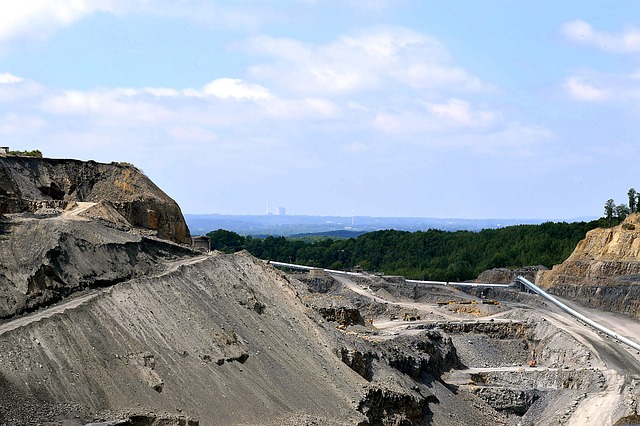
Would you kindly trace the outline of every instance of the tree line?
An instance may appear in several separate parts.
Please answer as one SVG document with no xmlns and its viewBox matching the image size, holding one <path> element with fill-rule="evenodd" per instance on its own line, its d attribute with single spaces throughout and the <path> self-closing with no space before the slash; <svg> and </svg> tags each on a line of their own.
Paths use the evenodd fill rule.
<svg viewBox="0 0 640 426">
<path fill-rule="evenodd" d="M 476 278 L 480 272 L 497 267 L 518 267 L 536 265 L 543 265 L 549 268 L 564 261 L 587 232 L 604 224 L 604 219 L 588 222 L 548 222 L 538 225 L 519 225 L 496 229 L 486 229 L 479 232 L 428 230 L 415 232 L 388 230 L 367 233 L 355 238 L 340 239 L 330 238 L 312 241 L 301 239 L 269 236 L 265 238 L 246 237 L 230 231 L 220 229 L 207 234 L 211 239 L 211 249 L 229 253 L 244 250 L 261 259 L 300 264 L 311 266 L 342 270 L 358 268 L 372 272 L 381 272 L 388 275 L 400 275 L 413 279 L 425 279 L 447 281 L 462 281 Z"/>
<path fill-rule="evenodd" d="M 604 216 L 607 226 L 613 226 L 620 223 L 630 214 L 640 211 L 640 194 L 634 188 L 630 188 L 627 193 L 628 199 L 628 204 L 623 203 L 618 205 L 616 205 L 613 199 L 607 200 L 604 206 Z"/>
</svg>

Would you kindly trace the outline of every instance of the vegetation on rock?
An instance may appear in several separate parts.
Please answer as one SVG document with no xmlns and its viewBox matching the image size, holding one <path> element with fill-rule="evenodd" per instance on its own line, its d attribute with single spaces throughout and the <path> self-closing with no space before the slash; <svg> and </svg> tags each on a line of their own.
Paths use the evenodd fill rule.
<svg viewBox="0 0 640 426">
<path fill-rule="evenodd" d="M 619 225 L 630 214 L 640 211 L 640 194 L 634 188 L 630 188 L 627 193 L 628 199 L 628 204 L 622 204 L 616 205 L 613 199 L 607 200 L 604 206 L 604 224 L 608 227 Z"/>
<path fill-rule="evenodd" d="M 10 156 L 11 155 L 24 156 L 32 157 L 41 158 L 43 157 L 43 155 L 41 151 L 36 149 L 37 150 L 25 151 L 15 150 L 9 151 Z"/>
</svg>

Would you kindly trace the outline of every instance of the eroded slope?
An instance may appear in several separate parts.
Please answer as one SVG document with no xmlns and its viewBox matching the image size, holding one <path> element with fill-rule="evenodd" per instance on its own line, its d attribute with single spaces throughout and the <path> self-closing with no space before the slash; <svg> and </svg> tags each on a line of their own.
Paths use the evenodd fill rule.
<svg viewBox="0 0 640 426">
<path fill-rule="evenodd" d="M 19 217 L 14 215 L 13 219 L 0 222 L 0 318 L 6 318 L 56 302 L 78 291 L 88 288 L 104 287 L 136 277 L 162 271 L 165 262 L 178 257 L 193 256 L 191 251 L 173 244 L 111 227 L 92 221 L 67 219 L 64 215 L 41 219 Z"/>
</svg>

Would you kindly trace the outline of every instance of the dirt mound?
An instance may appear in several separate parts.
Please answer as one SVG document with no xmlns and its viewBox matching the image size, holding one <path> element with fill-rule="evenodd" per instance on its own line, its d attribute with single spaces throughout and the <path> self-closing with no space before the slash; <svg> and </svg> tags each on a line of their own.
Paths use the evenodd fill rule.
<svg viewBox="0 0 640 426">
<path fill-rule="evenodd" d="M 65 421 L 69 424 L 167 424 L 238 425 L 326 424 L 331 425 L 402 424 L 428 424 L 435 418 L 443 425 L 459 424 L 460 418 L 474 418 L 478 425 L 496 424 L 496 414 L 486 406 L 484 412 L 460 397 L 435 383 L 444 370 L 459 363 L 450 339 L 429 329 L 391 341 L 364 323 L 356 307 L 345 297 L 314 292 L 309 287 L 245 253 L 198 255 L 177 245 L 105 226 L 102 222 L 71 220 L 61 216 L 42 219 L 13 218 L 3 236 L 9 244 L 2 244 L 2 288 L 7 299 L 4 308 L 8 320 L 0 324 L 0 384 L 5 391 L 0 396 L 0 423 L 10 425 Z M 39 309 L 21 316 L 13 316 L 20 306 Z M 455 408 L 458 418 L 447 415 Z"/>
<path fill-rule="evenodd" d="M 348 424 L 354 424 L 359 415 L 350 401 L 359 399 L 359 381 L 354 379 L 355 374 L 335 356 L 328 344 L 333 333 L 320 330 L 308 316 L 313 313 L 298 300 L 296 289 L 279 273 L 247 255 L 195 258 L 190 266 L 179 262 L 174 269 L 154 278 L 139 278 L 111 287 L 85 303 L 50 318 L 34 318 L 34 322 L 3 334 L 0 364 L 2 376 L 15 393 L 50 403 L 80 403 L 84 409 L 84 416 L 107 420 L 99 413 L 126 410 L 132 413 L 162 412 L 172 408 L 199 420 L 204 424 L 260 424 L 263 419 L 279 419 L 301 412 L 323 416 L 331 406 L 333 416 Z M 7 406 L 0 396 L 0 404 Z"/>
<path fill-rule="evenodd" d="M 85 210 L 79 213 L 79 216 L 92 220 L 102 221 L 109 225 L 117 227 L 124 230 L 128 230 L 132 227 L 128 220 L 119 213 L 109 201 L 102 200 L 97 203 L 93 204 Z"/>
<path fill-rule="evenodd" d="M 366 424 L 429 424 L 428 418 L 444 409 L 427 385 L 458 360 L 450 341 L 436 332 L 426 330 L 416 337 L 403 337 L 401 341 L 374 341 L 361 338 L 358 331 L 341 331 L 302 301 L 311 294 L 306 286 L 245 253 L 179 259 L 157 276 L 136 278 L 21 318 L 17 327 L 8 322 L 0 326 L 0 374 L 5 392 L 0 397 L 0 413 L 7 424 L 23 424 L 25 401 L 54 409 L 44 410 L 36 420 L 42 422 L 66 414 L 94 422 L 113 421 L 133 416 L 150 416 L 154 413 L 171 413 L 199 420 L 201 425 L 296 424 L 303 419 L 311 424 L 345 425 Z M 476 413 L 478 424 L 494 424 L 493 417 Z M 473 407 L 457 401 L 465 410 L 473 412 Z M 455 394 L 449 393 L 449 401 L 455 400 Z"/>
<path fill-rule="evenodd" d="M 91 221 L 66 220 L 62 216 L 44 219 L 32 219 L 16 218 L 0 223 L 0 318 L 7 318 L 57 302 L 83 289 L 105 287 L 139 276 L 161 272 L 165 261 L 194 254 L 189 250 L 162 240 L 145 237 Z"/>
</svg>

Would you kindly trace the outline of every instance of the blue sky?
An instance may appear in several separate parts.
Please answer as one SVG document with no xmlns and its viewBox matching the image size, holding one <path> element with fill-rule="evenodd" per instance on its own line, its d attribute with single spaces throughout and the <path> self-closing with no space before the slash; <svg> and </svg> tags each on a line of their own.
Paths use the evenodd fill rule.
<svg viewBox="0 0 640 426">
<path fill-rule="evenodd" d="M 640 9 L 634 1 L 497 1 L 470 2 L 435 0 L 241 0 L 27 0 L 0 3 L 0 143 L 15 149 L 40 149 L 49 157 L 133 162 L 180 204 L 184 213 L 264 214 L 268 205 L 286 207 L 288 214 L 493 218 L 567 219 L 602 215 L 604 202 L 609 198 L 624 204 L 629 187 L 640 189 Z"/>
</svg>

